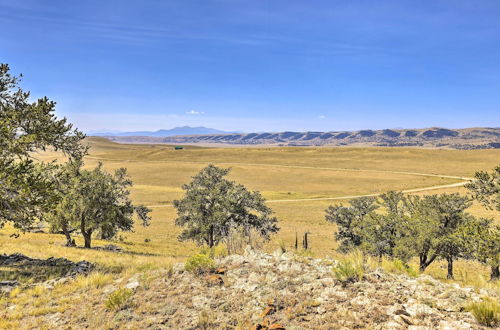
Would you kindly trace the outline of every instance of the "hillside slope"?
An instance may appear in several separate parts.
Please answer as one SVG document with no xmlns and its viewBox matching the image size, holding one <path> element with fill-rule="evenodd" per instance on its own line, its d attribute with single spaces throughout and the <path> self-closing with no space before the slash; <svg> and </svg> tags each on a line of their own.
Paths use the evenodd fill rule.
<svg viewBox="0 0 500 330">
<path fill-rule="evenodd" d="M 331 259 L 314 259 L 277 251 L 271 255 L 247 249 L 244 255 L 233 255 L 219 260 L 219 274 L 195 275 L 184 270 L 183 264 L 177 264 L 170 270 L 160 270 L 141 276 L 137 275 L 127 281 L 118 280 L 100 289 L 107 294 L 124 286 L 134 290 L 131 299 L 116 313 L 102 308 L 102 303 L 96 303 L 92 306 L 73 306 L 73 308 L 91 308 L 93 312 L 90 320 L 80 315 L 74 310 L 46 319 L 52 326 L 64 328 L 69 326 L 86 327 L 100 320 L 100 324 L 112 328 L 197 329 L 349 329 L 357 328 L 372 329 L 416 329 L 483 329 L 469 312 L 463 309 L 468 303 L 480 301 L 485 294 L 497 298 L 496 293 L 481 289 L 479 294 L 473 288 L 465 288 L 440 282 L 427 275 L 414 278 L 404 275 L 389 274 L 379 269 L 367 272 L 360 282 L 343 282 L 335 279 L 332 274 L 332 266 L 338 262 Z"/>
<path fill-rule="evenodd" d="M 138 136 L 130 136 L 124 137 L 112 136 L 106 137 L 113 141 L 125 143 L 202 143 L 246 145 L 271 145 L 294 146 L 338 146 L 351 145 L 374 146 L 394 146 L 435 147 L 461 149 L 479 149 L 500 148 L 500 128 L 473 128 L 459 129 L 430 128 L 426 129 L 401 129 L 370 130 L 334 132 L 291 132 L 269 133 L 255 133 L 243 134 L 239 133 L 227 134 L 181 135 L 161 138 Z"/>
</svg>

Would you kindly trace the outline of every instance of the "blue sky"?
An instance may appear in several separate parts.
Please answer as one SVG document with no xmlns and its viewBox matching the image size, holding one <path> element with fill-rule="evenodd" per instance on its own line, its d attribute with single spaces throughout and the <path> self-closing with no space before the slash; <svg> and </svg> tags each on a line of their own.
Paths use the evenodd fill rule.
<svg viewBox="0 0 500 330">
<path fill-rule="evenodd" d="M 394 128 L 500 126 L 500 0 L 369 1 L 223 0 L 134 1 L 0 0 L 0 61 L 9 63 L 13 72 L 24 74 L 23 86 L 37 96 L 46 95 L 58 102 L 58 115 L 65 116 L 83 130 L 109 129 L 120 130 L 152 130 L 184 125 L 200 125 L 227 130 L 251 131 L 316 130 L 340 130 Z"/>
</svg>

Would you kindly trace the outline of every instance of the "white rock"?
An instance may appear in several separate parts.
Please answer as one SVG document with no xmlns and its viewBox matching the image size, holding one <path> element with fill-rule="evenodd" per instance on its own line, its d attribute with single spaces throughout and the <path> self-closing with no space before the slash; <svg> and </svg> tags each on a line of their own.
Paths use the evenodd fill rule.
<svg viewBox="0 0 500 330">
<path fill-rule="evenodd" d="M 125 288 L 129 289 L 134 290 L 138 287 L 139 287 L 139 282 L 137 281 L 132 281 L 128 283 L 125 286 Z"/>
<path fill-rule="evenodd" d="M 459 330 L 472 329 L 472 326 L 468 323 L 466 322 L 461 320 L 457 321 L 449 321 L 441 320 L 439 324 L 439 329 L 442 330 Z"/>
<path fill-rule="evenodd" d="M 194 296 L 192 299 L 192 303 L 195 308 L 200 309 L 204 309 L 209 303 L 209 299 L 206 298 L 206 297 L 199 295 L 198 296 Z"/>
<path fill-rule="evenodd" d="M 414 317 L 422 315 L 431 315 L 437 313 L 434 309 L 427 305 L 419 303 L 414 303 L 412 304 L 404 304 L 405 310 L 413 317 Z"/>
</svg>

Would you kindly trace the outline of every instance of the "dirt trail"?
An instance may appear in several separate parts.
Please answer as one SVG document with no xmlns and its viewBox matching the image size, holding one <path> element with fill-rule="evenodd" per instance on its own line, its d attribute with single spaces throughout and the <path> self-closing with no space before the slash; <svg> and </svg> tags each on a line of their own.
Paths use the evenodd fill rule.
<svg viewBox="0 0 500 330">
<path fill-rule="evenodd" d="M 217 162 L 214 164 L 221 165 L 246 166 L 271 167 L 303 169 L 322 170 L 342 171 L 357 172 L 361 172 L 384 173 L 406 175 L 445 178 L 449 179 L 464 180 L 461 182 L 443 185 L 437 185 L 425 187 L 403 190 L 402 193 L 410 193 L 434 190 L 450 188 L 463 186 L 473 179 L 468 177 L 446 175 L 426 173 L 401 171 L 363 169 L 351 168 L 323 167 L 319 167 L 295 165 L 266 164 L 252 163 L 224 162 Z M 293 199 L 271 200 L 267 200 L 267 203 L 295 202 L 312 201 L 339 200 L 345 200 L 363 197 L 374 197 L 383 193 L 373 193 L 375 194 L 354 195 L 331 197 L 329 197 Z M 134 160 L 112 159 L 88 156 L 86 158 L 97 160 L 119 162 L 134 162 L 157 163 L 175 163 L 198 164 L 204 164 L 207 162 L 185 161 L 151 160 Z M 172 203 L 162 205 L 150 205 L 149 208 L 173 207 Z"/>
<path fill-rule="evenodd" d="M 446 178 L 470 181 L 473 178 L 457 176 L 437 174 L 414 172 L 385 170 L 363 169 L 351 168 L 329 167 L 319 167 L 295 165 L 266 164 L 258 163 L 221 162 L 214 162 L 214 164 L 219 165 L 249 166 L 268 167 L 290 168 L 303 169 L 326 170 L 339 171 L 362 172 L 385 173 L 419 176 L 433 177 Z M 163 160 L 133 160 L 113 159 L 89 156 L 85 158 L 104 161 L 125 162 L 160 163 L 174 163 L 197 164 L 207 164 L 207 162 L 201 161 L 185 161 Z"/>
</svg>

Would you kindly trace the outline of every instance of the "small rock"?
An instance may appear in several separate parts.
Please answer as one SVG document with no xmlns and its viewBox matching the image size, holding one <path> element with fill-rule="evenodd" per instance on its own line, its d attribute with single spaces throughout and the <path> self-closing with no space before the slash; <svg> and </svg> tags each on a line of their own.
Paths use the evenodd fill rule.
<svg viewBox="0 0 500 330">
<path fill-rule="evenodd" d="M 220 276 L 216 274 L 209 274 L 211 275 L 207 275 L 205 278 L 209 286 L 220 285 L 222 285 L 224 282 L 221 276 Z"/>
<path fill-rule="evenodd" d="M 134 290 L 138 287 L 139 287 L 139 282 L 137 281 L 132 281 L 128 283 L 125 286 L 125 288 L 129 289 Z"/>
</svg>

